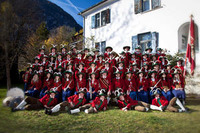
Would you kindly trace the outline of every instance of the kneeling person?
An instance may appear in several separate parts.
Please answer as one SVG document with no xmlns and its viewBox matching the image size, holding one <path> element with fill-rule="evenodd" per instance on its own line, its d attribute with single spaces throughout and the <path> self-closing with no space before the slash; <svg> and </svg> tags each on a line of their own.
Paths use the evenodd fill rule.
<svg viewBox="0 0 200 133">
<path fill-rule="evenodd" d="M 45 114 L 47 114 L 52 115 L 50 114 L 55 113 L 61 111 L 70 111 L 72 109 L 78 108 L 80 106 L 84 105 L 86 102 L 86 100 L 84 96 L 86 94 L 86 90 L 85 88 L 81 88 L 78 93 L 77 95 L 70 96 L 68 99 L 68 101 L 65 101 L 61 103 L 56 105 L 55 107 L 51 109 L 47 109 L 45 110 Z"/>
<path fill-rule="evenodd" d="M 72 114 L 77 113 L 81 112 L 79 111 L 84 111 L 86 113 L 97 113 L 98 111 L 102 111 L 103 109 L 103 111 L 107 110 L 107 102 L 106 95 L 106 91 L 105 89 L 101 89 L 99 92 L 99 93 L 98 97 L 94 98 L 96 99 L 92 101 L 92 103 L 87 104 L 79 107 L 79 108 L 73 110 L 72 109 L 70 113 Z"/>
</svg>

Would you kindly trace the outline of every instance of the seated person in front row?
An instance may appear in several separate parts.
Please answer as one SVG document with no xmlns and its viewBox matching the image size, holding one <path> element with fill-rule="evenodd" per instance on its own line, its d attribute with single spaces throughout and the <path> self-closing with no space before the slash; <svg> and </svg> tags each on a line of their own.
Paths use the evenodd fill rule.
<svg viewBox="0 0 200 133">
<path fill-rule="evenodd" d="M 36 110 L 46 108 L 50 108 L 54 107 L 57 103 L 57 98 L 55 98 L 56 92 L 54 91 L 50 91 L 50 92 L 45 95 L 45 96 L 40 99 L 38 99 L 33 97 L 29 97 L 29 96 L 22 101 L 16 108 L 12 108 L 12 111 L 23 110 Z"/>
<path fill-rule="evenodd" d="M 118 97 L 118 104 L 119 108 L 123 111 L 134 110 L 145 112 L 149 111 L 149 107 L 151 109 L 155 109 L 159 110 L 159 107 L 155 106 L 156 105 L 151 105 L 147 103 L 141 101 L 133 100 L 132 99 L 129 95 L 126 95 L 123 93 L 121 88 L 118 88 L 115 92 L 116 97 Z"/>
<path fill-rule="evenodd" d="M 94 98 L 96 99 L 91 102 L 93 103 L 89 103 L 85 105 L 81 106 L 78 108 L 70 111 L 71 114 L 78 113 L 81 111 L 83 111 L 88 114 L 89 113 L 97 113 L 99 111 L 103 111 L 107 110 L 107 102 L 106 95 L 106 91 L 105 89 L 101 89 L 99 92 L 98 97 Z"/>
<path fill-rule="evenodd" d="M 78 108 L 79 106 L 83 106 L 86 102 L 85 96 L 86 92 L 86 89 L 85 88 L 81 88 L 78 92 L 78 94 L 76 95 L 70 96 L 68 99 L 68 101 L 65 101 L 61 103 L 56 105 L 56 106 L 51 109 L 47 109 L 45 110 L 45 114 L 47 114 L 52 115 L 50 114 L 55 113 L 61 111 L 70 111 L 72 109 Z"/>
<path fill-rule="evenodd" d="M 183 105 L 178 98 L 175 97 L 173 98 L 168 102 L 168 101 L 165 97 L 161 95 L 159 88 L 157 88 L 152 91 L 154 92 L 152 92 L 155 97 L 152 101 L 152 105 L 154 105 L 160 108 L 159 109 L 157 108 L 154 109 L 157 110 L 163 111 L 167 110 L 171 112 L 187 112 L 187 111 Z M 174 106 L 175 102 L 181 109 L 175 108 Z"/>
</svg>

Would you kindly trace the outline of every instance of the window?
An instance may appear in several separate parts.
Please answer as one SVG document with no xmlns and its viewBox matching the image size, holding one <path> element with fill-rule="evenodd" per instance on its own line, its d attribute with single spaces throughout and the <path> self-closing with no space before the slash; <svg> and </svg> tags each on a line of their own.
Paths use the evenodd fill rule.
<svg viewBox="0 0 200 133">
<path fill-rule="evenodd" d="M 132 50 L 134 50 L 138 44 L 139 45 L 140 45 L 142 49 L 142 52 L 146 50 L 145 49 L 148 47 L 150 47 L 154 50 L 151 52 L 155 52 L 157 47 L 158 47 L 158 33 L 156 32 L 149 32 L 140 34 L 137 35 L 132 37 Z"/>
<path fill-rule="evenodd" d="M 110 9 L 106 9 L 108 10 L 105 10 L 100 13 L 98 13 L 91 17 L 91 28 L 97 28 L 101 26 L 105 26 L 106 24 L 110 23 Z"/>
<path fill-rule="evenodd" d="M 101 41 L 103 42 L 99 42 L 95 43 L 95 47 L 97 50 L 98 48 L 100 52 L 103 53 L 105 52 L 106 42 L 107 41 Z"/>
<path fill-rule="evenodd" d="M 147 11 L 152 10 L 161 6 L 161 4 L 160 0 L 135 0 L 135 5 L 134 3 L 135 7 L 135 14 L 136 14 Z"/>
<path fill-rule="evenodd" d="M 100 13 L 99 13 L 95 15 L 95 26 L 96 28 L 100 26 Z"/>
</svg>

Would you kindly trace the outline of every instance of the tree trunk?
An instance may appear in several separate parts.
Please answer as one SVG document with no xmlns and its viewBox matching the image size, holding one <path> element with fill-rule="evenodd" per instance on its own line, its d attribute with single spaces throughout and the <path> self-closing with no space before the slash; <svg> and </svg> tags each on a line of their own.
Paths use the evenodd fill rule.
<svg viewBox="0 0 200 133">
<path fill-rule="evenodd" d="M 11 83 L 10 70 L 9 58 L 8 53 L 8 46 L 9 45 L 5 44 L 5 63 L 6 71 L 7 85 L 7 87 L 8 91 L 11 87 Z"/>
</svg>

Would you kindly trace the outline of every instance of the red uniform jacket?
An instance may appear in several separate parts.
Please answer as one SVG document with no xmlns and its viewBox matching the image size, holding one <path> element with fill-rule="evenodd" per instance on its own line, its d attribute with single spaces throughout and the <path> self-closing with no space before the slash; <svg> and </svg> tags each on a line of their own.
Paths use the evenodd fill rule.
<svg viewBox="0 0 200 133">
<path fill-rule="evenodd" d="M 126 70 L 125 67 L 121 68 L 118 67 L 119 72 L 121 72 L 121 78 L 124 79 L 125 78 L 125 74 Z"/>
<path fill-rule="evenodd" d="M 109 69 L 105 68 L 105 66 L 101 68 L 101 71 L 104 70 L 108 72 L 108 74 L 107 72 L 109 80 L 111 80 L 112 77 L 113 79 L 113 71 L 112 67 L 107 68 Z"/>
<path fill-rule="evenodd" d="M 137 83 L 135 82 L 135 78 L 133 78 L 129 80 L 127 79 L 124 80 L 124 89 L 123 87 L 124 92 L 129 91 L 127 90 L 132 91 L 136 92 L 137 91 L 136 86 Z"/>
<path fill-rule="evenodd" d="M 53 84 L 54 82 L 52 78 L 48 79 L 50 80 L 44 79 L 43 88 L 47 87 L 49 91 L 53 86 Z"/>
<path fill-rule="evenodd" d="M 109 53 L 107 52 L 104 53 L 104 58 L 105 60 L 109 58 Z M 111 53 L 111 52 L 110 51 L 110 53 Z"/>
<path fill-rule="evenodd" d="M 166 59 L 163 63 L 162 61 L 160 62 L 161 68 L 161 69 L 165 69 L 167 64 L 168 64 L 168 61 Z"/>
<path fill-rule="evenodd" d="M 159 87 L 161 85 L 158 83 L 159 80 L 157 78 L 155 78 L 155 81 L 152 80 L 150 77 L 147 82 L 148 82 L 148 88 L 153 87 L 157 84 L 157 86 L 156 87 Z M 158 84 L 157 83 L 158 83 Z"/>
<path fill-rule="evenodd" d="M 106 91 L 112 91 L 112 85 L 111 80 L 107 77 L 108 78 L 103 79 L 105 78 L 100 78 L 99 81 L 100 89 L 106 89 Z"/>
<path fill-rule="evenodd" d="M 56 105 L 58 101 L 57 102 L 57 98 L 55 98 L 51 99 L 49 94 L 46 94 L 45 96 L 38 100 L 44 105 L 47 105 L 49 107 L 55 106 Z"/>
<path fill-rule="evenodd" d="M 68 97 L 68 102 L 71 103 L 72 102 L 74 104 L 75 108 L 76 108 L 85 104 L 86 102 L 86 100 L 84 96 L 81 103 L 80 101 L 79 103 L 80 97 L 79 99 L 79 95 L 75 95 Z"/>
<path fill-rule="evenodd" d="M 93 62 L 93 58 L 92 60 L 87 60 L 89 59 L 85 60 L 85 63 L 84 61 L 86 69 L 90 67 L 90 63 Z"/>
<path fill-rule="evenodd" d="M 78 57 L 74 59 L 74 63 L 76 66 L 81 62 L 85 63 L 84 62 L 84 59 L 80 58 L 80 60 Z"/>
<path fill-rule="evenodd" d="M 60 80 L 57 82 L 54 81 L 53 87 L 58 87 L 57 90 L 59 92 L 61 92 L 62 88 L 60 87 L 62 87 L 61 83 L 62 84 Z"/>
<path fill-rule="evenodd" d="M 92 69 L 92 68 L 87 69 L 86 73 L 87 71 L 87 77 L 89 77 L 89 74 L 93 72 L 97 73 L 96 74 L 96 76 L 94 77 L 99 78 L 99 71 L 97 67 L 93 70 Z"/>
<path fill-rule="evenodd" d="M 168 105 L 168 101 L 164 96 L 160 96 L 160 101 L 161 105 L 159 104 L 158 99 L 154 98 L 152 101 L 152 105 L 154 105 L 160 107 L 162 105 L 163 106 L 167 106 Z"/>
<path fill-rule="evenodd" d="M 81 71 L 83 74 L 84 72 L 83 78 L 86 78 L 86 69 L 84 67 Z M 78 79 L 78 75 L 77 75 L 79 72 L 79 70 L 76 70 L 75 73 L 75 79 L 77 80 Z"/>
<path fill-rule="evenodd" d="M 67 86 L 68 88 L 66 89 L 70 88 L 68 89 L 72 90 L 74 89 L 74 79 L 72 78 L 67 81 L 67 79 L 65 78 L 63 78 L 62 83 L 62 90 L 64 90 Z"/>
<path fill-rule="evenodd" d="M 57 59 L 55 63 L 56 66 L 55 67 L 56 70 L 61 63 L 62 66 L 62 59 L 60 60 Z"/>
<path fill-rule="evenodd" d="M 38 90 L 40 90 L 42 86 L 42 84 L 41 80 L 38 80 L 38 81 L 34 83 L 32 79 L 31 84 L 31 88 L 33 88 L 33 87 L 37 89 Z"/>
<path fill-rule="evenodd" d="M 98 92 L 99 88 L 99 82 L 96 78 L 93 83 L 91 80 L 88 80 L 87 89 L 88 92 L 90 88 L 89 89 L 89 84 L 93 89 L 94 87 L 94 91 L 97 92 Z"/>
<path fill-rule="evenodd" d="M 100 111 L 103 110 L 104 106 L 107 110 L 107 99 L 104 99 L 104 101 L 101 101 L 99 97 L 96 97 L 95 100 L 91 101 L 93 102 L 89 104 L 93 105 L 91 106 L 94 107 L 98 110 Z M 101 104 L 101 102 L 102 102 L 102 103 Z"/>
<path fill-rule="evenodd" d="M 171 87 L 169 82 L 166 78 L 165 81 L 162 77 L 160 84 L 160 88 L 163 89 L 164 89 L 163 86 L 167 86 L 170 90 L 171 88 Z"/>
<path fill-rule="evenodd" d="M 76 85 L 75 83 L 76 87 L 76 91 L 79 91 L 80 88 L 85 88 L 86 86 L 86 79 L 83 78 L 80 82 L 79 78 L 77 81 L 76 79 Z"/>
<path fill-rule="evenodd" d="M 176 66 L 178 65 L 175 66 L 173 67 L 177 69 L 178 68 L 182 70 L 181 74 L 182 73 L 184 72 L 184 66 Z"/>
<path fill-rule="evenodd" d="M 125 100 L 124 101 L 118 100 L 118 105 L 121 110 L 123 109 L 121 108 L 127 107 L 127 109 L 130 109 L 132 105 L 133 106 L 134 106 L 138 104 L 138 101 L 134 100 L 132 100 L 130 96 L 126 95 L 124 96 Z"/>
<path fill-rule="evenodd" d="M 102 61 L 97 60 L 96 63 L 96 64 L 98 68 L 104 65 L 105 61 L 104 60 Z"/>
<path fill-rule="evenodd" d="M 47 61 L 45 62 L 41 62 L 41 63 L 44 67 L 45 70 L 48 66 L 49 62 Z"/>
<path fill-rule="evenodd" d="M 110 67 L 111 66 L 116 66 L 116 59 L 115 58 L 111 59 L 109 58 Z"/>
<path fill-rule="evenodd" d="M 148 82 L 147 81 L 143 76 L 142 81 L 140 81 L 140 78 L 137 78 L 137 82 L 136 80 L 137 86 L 137 90 L 138 90 L 143 87 L 143 90 L 146 91 L 147 91 L 148 86 Z"/>
<path fill-rule="evenodd" d="M 118 87 L 119 88 L 123 89 L 124 87 L 124 80 L 120 78 L 121 79 L 116 79 L 115 77 L 112 81 L 112 84 L 113 88 L 112 86 L 113 90 L 111 91 L 115 91 Z"/>
</svg>

